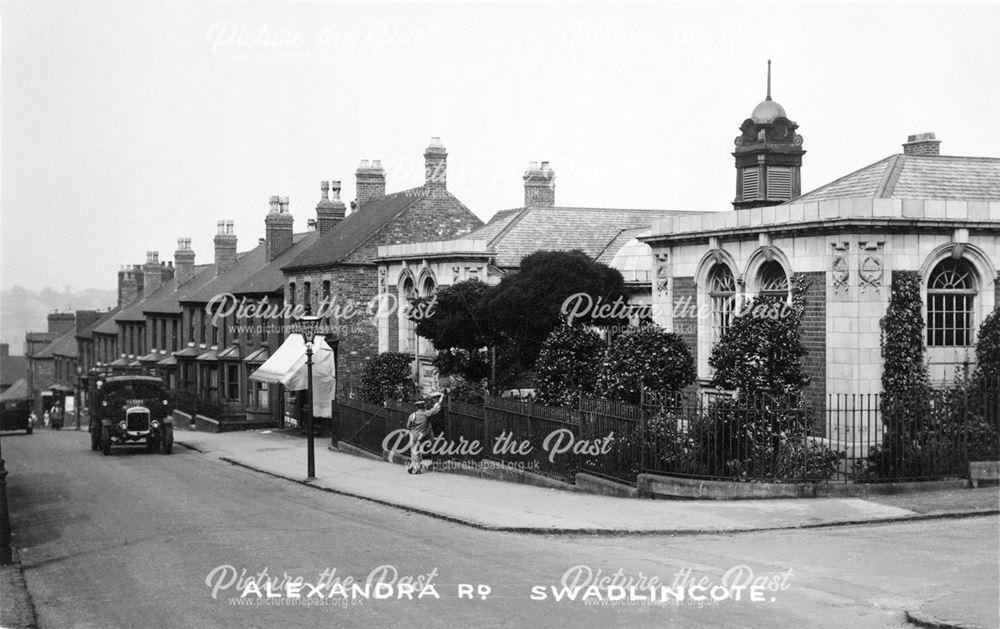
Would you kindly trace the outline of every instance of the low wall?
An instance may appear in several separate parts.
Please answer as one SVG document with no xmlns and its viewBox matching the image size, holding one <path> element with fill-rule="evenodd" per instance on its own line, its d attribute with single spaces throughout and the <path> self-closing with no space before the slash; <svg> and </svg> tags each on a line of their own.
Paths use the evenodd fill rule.
<svg viewBox="0 0 1000 629">
<path fill-rule="evenodd" d="M 966 479 L 949 479 L 937 481 L 923 481 L 891 483 L 764 483 L 711 480 L 640 474 L 637 481 L 638 496 L 652 498 L 726 500 L 836 497 L 861 497 L 943 490 L 960 489 L 967 487 Z"/>
<path fill-rule="evenodd" d="M 577 490 L 600 495 L 629 498 L 641 498 L 638 488 L 601 477 L 585 473 L 578 473 L 575 477 L 575 485 Z"/>
</svg>

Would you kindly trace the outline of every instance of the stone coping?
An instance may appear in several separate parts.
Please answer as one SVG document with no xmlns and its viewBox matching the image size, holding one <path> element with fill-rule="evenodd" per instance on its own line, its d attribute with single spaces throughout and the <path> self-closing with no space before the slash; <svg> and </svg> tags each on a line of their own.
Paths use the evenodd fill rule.
<svg viewBox="0 0 1000 629">
<path fill-rule="evenodd" d="M 381 260 L 418 257 L 425 258 L 456 256 L 490 256 L 487 240 L 462 238 L 453 240 L 419 242 L 379 246 L 377 250 L 377 259 Z"/>
<path fill-rule="evenodd" d="M 924 199 L 879 199 L 867 197 L 857 197 L 802 203 L 792 203 L 762 208 L 662 217 L 652 222 L 651 235 L 641 239 L 647 242 L 681 236 L 693 236 L 707 232 L 728 232 L 744 230 L 793 230 L 798 228 L 829 227 L 837 221 L 875 221 L 890 224 L 897 222 L 929 221 L 959 227 L 967 223 L 974 224 L 980 223 L 989 228 L 1000 228 L 1000 201 L 967 201 Z"/>
</svg>

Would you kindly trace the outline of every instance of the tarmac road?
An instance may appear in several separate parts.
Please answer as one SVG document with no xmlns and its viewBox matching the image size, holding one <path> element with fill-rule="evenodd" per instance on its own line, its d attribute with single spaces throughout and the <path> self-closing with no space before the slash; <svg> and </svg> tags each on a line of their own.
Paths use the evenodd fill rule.
<svg viewBox="0 0 1000 629">
<path fill-rule="evenodd" d="M 905 627 L 902 610 L 945 593 L 988 587 L 997 592 L 997 516 L 879 525 L 725 535 L 596 537 L 523 535 L 478 530 L 261 475 L 178 446 L 170 456 L 118 449 L 111 458 L 90 450 L 87 432 L 40 430 L 31 436 L 3 435 L 14 537 L 41 627 L 381 627 L 401 625 L 448 627 Z M 600 570 L 606 575 L 621 569 L 632 578 L 656 576 L 669 585 L 678 576 L 719 584 L 727 571 L 744 564 L 773 587 L 762 602 L 728 600 L 715 604 L 601 606 L 579 602 L 531 601 L 532 586 L 559 586 L 565 572 L 578 565 L 577 574 Z M 344 605 L 339 595 L 308 607 L 284 596 L 261 603 L 254 593 L 243 599 L 235 585 L 224 589 L 230 570 L 255 574 L 266 568 L 269 576 L 290 575 L 315 585 L 322 571 L 335 568 L 335 576 L 363 581 L 381 565 L 420 584 L 429 575 L 439 598 L 370 600 Z M 490 585 L 489 596 L 459 599 L 459 583 Z M 217 591 L 205 583 L 214 570 Z"/>
</svg>

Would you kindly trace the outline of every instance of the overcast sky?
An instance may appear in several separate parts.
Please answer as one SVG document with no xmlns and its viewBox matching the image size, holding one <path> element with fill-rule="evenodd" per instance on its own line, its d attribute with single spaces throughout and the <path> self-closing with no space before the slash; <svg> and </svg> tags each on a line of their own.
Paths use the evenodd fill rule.
<svg viewBox="0 0 1000 629">
<path fill-rule="evenodd" d="M 764 96 L 766 59 L 773 58 L 773 93 L 804 136 L 803 192 L 895 152 L 910 133 L 935 131 L 945 154 L 1000 156 L 1000 44 L 1000 4 L 690 3 L 542 3 L 140 2 L 31 0 L 1 5 L 2 221 L 1 285 L 113 288 L 120 263 L 143 263 L 147 249 L 171 260 L 178 236 L 190 236 L 199 262 L 211 262 L 216 219 L 234 219 L 242 251 L 262 238 L 270 194 L 288 195 L 299 232 L 314 215 L 321 179 L 342 179 L 344 200 L 354 199 L 354 172 L 361 159 L 382 159 L 391 192 L 421 184 L 424 150 L 431 136 L 440 136 L 448 150 L 448 188 L 485 221 L 500 209 L 522 205 L 522 174 L 529 161 L 549 160 L 556 171 L 558 205 L 727 211 L 734 196 L 733 140 L 740 124 Z"/>
</svg>

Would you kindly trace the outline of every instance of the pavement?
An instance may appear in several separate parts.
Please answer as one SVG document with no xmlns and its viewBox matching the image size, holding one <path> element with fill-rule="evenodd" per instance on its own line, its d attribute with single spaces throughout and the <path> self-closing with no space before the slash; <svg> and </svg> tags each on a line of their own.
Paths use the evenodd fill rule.
<svg viewBox="0 0 1000 629">
<path fill-rule="evenodd" d="M 0 566 L 0 626 L 4 629 L 33 629 L 37 627 L 35 610 L 26 586 L 22 569 L 15 550 L 14 562 L 9 565 Z"/>
</svg>

